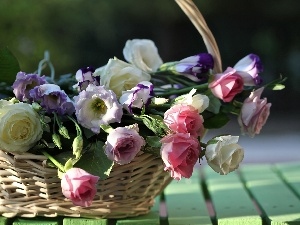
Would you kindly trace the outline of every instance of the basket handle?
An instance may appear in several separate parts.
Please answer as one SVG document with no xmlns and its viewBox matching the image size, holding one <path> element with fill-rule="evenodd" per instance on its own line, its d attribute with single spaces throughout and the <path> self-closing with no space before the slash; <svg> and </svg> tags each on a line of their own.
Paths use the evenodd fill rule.
<svg viewBox="0 0 300 225">
<path fill-rule="evenodd" d="M 175 0 L 176 2 L 188 17 L 198 31 L 202 37 L 207 49 L 208 53 L 209 53 L 213 56 L 215 65 L 214 66 L 214 70 L 213 68 L 214 73 L 221 73 L 222 71 L 222 65 L 221 58 L 218 46 L 215 39 L 206 22 L 203 16 L 197 7 L 192 0 Z"/>
</svg>

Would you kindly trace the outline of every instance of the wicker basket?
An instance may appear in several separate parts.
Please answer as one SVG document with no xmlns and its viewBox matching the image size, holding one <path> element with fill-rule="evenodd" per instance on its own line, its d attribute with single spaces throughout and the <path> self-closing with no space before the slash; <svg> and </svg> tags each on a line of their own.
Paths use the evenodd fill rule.
<svg viewBox="0 0 300 225">
<path fill-rule="evenodd" d="M 161 159 L 146 153 L 139 154 L 130 164 L 124 165 L 114 165 L 109 178 L 98 183 L 98 189 L 92 205 L 86 208 L 73 205 L 71 201 L 65 198 L 62 194 L 60 180 L 57 176 L 57 170 L 46 165 L 46 157 L 42 155 L 35 155 L 27 153 L 19 154 L 12 154 L 0 150 L 0 212 L 2 216 L 9 217 L 19 216 L 24 217 L 33 217 L 37 216 L 54 217 L 60 215 L 75 217 L 114 218 L 130 217 L 148 213 L 154 202 L 154 198 L 162 192 L 172 179 L 168 172 L 164 172 L 164 167 Z M 175 0 L 189 18 L 201 35 L 209 53 L 211 53 L 215 62 L 214 72 L 221 72 L 221 65 L 220 54 L 216 42 L 205 21 L 198 9 L 191 0 Z"/>
<path fill-rule="evenodd" d="M 170 175 L 163 170 L 162 160 L 146 153 L 139 154 L 130 164 L 122 165 L 114 165 L 110 177 L 99 182 L 97 193 L 93 201 L 92 206 L 85 208 L 74 206 L 71 201 L 65 199 L 61 191 L 60 179 L 57 176 L 57 169 L 51 168 L 46 165 L 46 157 L 39 155 L 27 154 L 11 154 L 0 150 L 0 180 L 1 184 L 0 189 L 0 211 L 2 216 L 9 217 L 19 216 L 26 217 L 44 216 L 51 217 L 62 215 L 76 217 L 88 217 L 115 218 L 135 216 L 147 213 L 154 203 L 154 197 L 160 193 L 171 180 Z"/>
</svg>

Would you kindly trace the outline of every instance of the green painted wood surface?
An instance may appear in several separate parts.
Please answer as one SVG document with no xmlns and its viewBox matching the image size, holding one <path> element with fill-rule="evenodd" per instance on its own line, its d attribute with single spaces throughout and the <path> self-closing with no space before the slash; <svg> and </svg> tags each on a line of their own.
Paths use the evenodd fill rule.
<svg viewBox="0 0 300 225">
<path fill-rule="evenodd" d="M 251 165 L 245 166 L 241 169 L 242 176 L 245 181 L 247 187 L 257 201 L 261 207 L 266 216 L 266 221 L 268 224 L 275 225 L 300 224 L 300 200 L 283 181 L 272 169 L 270 165 Z"/>
<path fill-rule="evenodd" d="M 180 181 L 174 181 L 170 184 L 169 184 L 165 190 L 165 195 L 168 217 L 168 221 L 170 225 L 181 225 L 185 224 L 194 225 L 211 225 L 212 223 L 206 206 L 205 199 L 200 186 L 200 183 L 197 171 L 195 171 L 193 175 L 190 179 L 183 179 Z"/>
<path fill-rule="evenodd" d="M 62 218 L 60 217 L 51 218 L 43 217 L 35 217 L 33 218 L 16 218 L 13 222 L 12 224 L 15 225 L 61 225 L 62 223 Z"/>
<path fill-rule="evenodd" d="M 106 219 L 97 219 L 81 218 L 64 218 L 63 221 L 63 225 L 106 225 L 108 224 L 108 220 Z"/>
<path fill-rule="evenodd" d="M 219 225 L 261 225 L 262 221 L 261 217 L 252 200 L 248 194 L 246 190 L 237 173 L 233 172 L 227 175 L 221 175 L 215 172 L 211 168 L 205 167 L 204 174 L 208 191 L 214 206 L 215 211 L 217 220 Z"/>
<path fill-rule="evenodd" d="M 12 220 L 10 218 L 0 217 L 0 225 L 8 225 L 12 223 L 10 221 Z"/>
<path fill-rule="evenodd" d="M 155 202 L 149 214 L 132 218 L 122 219 L 118 220 L 116 224 L 119 225 L 141 225 L 159 225 L 160 223 L 160 215 L 159 210 L 160 198 L 159 196 L 155 198 Z"/>
<path fill-rule="evenodd" d="M 299 198 L 300 198 L 300 163 L 286 163 L 282 164 L 277 164 L 275 165 L 278 172 L 282 177 L 286 183 L 290 186 Z"/>
</svg>

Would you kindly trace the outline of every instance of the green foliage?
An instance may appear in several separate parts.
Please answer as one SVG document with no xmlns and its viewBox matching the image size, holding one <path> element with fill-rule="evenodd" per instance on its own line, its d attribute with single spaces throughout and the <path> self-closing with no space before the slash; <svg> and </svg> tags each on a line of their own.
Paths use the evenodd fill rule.
<svg viewBox="0 0 300 225">
<path fill-rule="evenodd" d="M 17 59 L 16 58 L 7 47 L 3 47 L 5 48 L 0 48 L 0 82 L 4 82 L 10 85 L 15 81 L 16 75 L 20 70 L 20 67 Z"/>
<path fill-rule="evenodd" d="M 101 180 L 106 179 L 109 175 L 111 170 L 114 163 L 110 159 L 109 160 L 105 154 L 103 149 L 104 143 L 100 141 L 91 144 L 88 150 L 82 155 L 80 159 L 74 166 L 75 167 L 79 167 L 87 172 L 96 176 L 99 176 Z"/>
<path fill-rule="evenodd" d="M 204 123 L 204 127 L 207 129 L 217 129 L 222 127 L 225 126 L 230 119 L 227 114 L 221 112 L 221 113 L 215 115 L 208 118 L 205 118 Z"/>
</svg>

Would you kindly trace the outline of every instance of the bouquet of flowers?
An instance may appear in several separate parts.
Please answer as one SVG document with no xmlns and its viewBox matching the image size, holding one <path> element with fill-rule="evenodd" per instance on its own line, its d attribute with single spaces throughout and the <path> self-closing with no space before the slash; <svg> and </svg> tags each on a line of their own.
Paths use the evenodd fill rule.
<svg viewBox="0 0 300 225">
<path fill-rule="evenodd" d="M 97 190 L 97 183 L 109 177 L 114 164 L 123 165 L 130 164 L 137 155 L 145 153 L 151 154 L 156 158 L 160 158 L 166 172 L 174 179 L 191 178 L 195 164 L 205 159 L 213 170 L 223 175 L 236 170 L 244 157 L 244 150 L 238 143 L 238 136 L 224 135 L 216 136 L 204 144 L 203 137 L 208 130 L 221 128 L 231 119 L 231 114 L 236 116 L 242 133 L 252 137 L 259 134 L 269 115 L 271 105 L 262 95 L 267 88 L 282 89 L 284 79 L 280 78 L 268 84 L 263 83 L 263 67 L 259 56 L 251 53 L 223 71 L 215 72 L 216 55 L 208 53 L 200 53 L 177 61 L 163 62 L 153 41 L 146 39 L 134 39 L 127 41 L 123 50 L 124 60 L 113 58 L 109 59 L 107 64 L 97 68 L 90 66 L 80 69 L 74 74 L 65 75 L 55 79 L 53 73 L 51 77 L 42 76 L 42 69 L 48 64 L 54 70 L 48 56 L 41 61 L 37 72 L 32 73 L 18 72 L 12 87 L 14 96 L 0 100 L 0 149 L 8 153 L 23 153 L 28 152 L 39 155 L 45 155 L 48 159 L 47 164 L 57 168 L 63 195 L 78 206 L 87 207 L 91 205 Z"/>
</svg>

